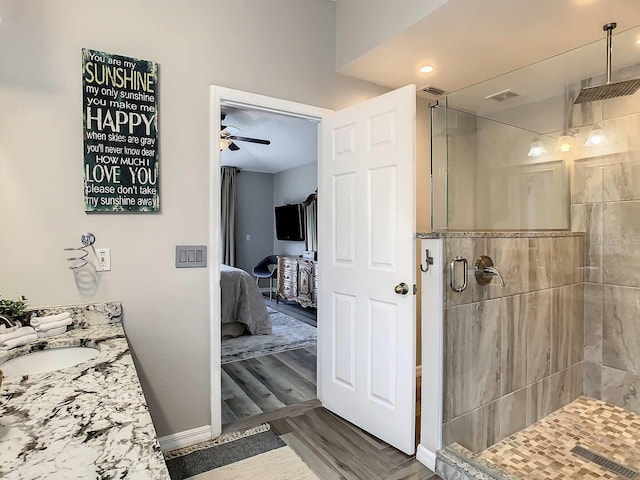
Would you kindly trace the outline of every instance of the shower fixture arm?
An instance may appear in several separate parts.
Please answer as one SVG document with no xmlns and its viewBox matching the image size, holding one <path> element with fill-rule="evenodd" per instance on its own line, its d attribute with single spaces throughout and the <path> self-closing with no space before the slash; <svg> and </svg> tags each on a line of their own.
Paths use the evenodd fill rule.
<svg viewBox="0 0 640 480">
<path fill-rule="evenodd" d="M 611 83 L 612 59 L 612 32 L 617 26 L 617 22 L 612 22 L 603 26 L 603 30 L 607 32 L 607 36 L 606 57 L 606 72 L 607 78 L 606 83 L 607 85 Z"/>
<path fill-rule="evenodd" d="M 612 22 L 603 26 L 603 30 L 607 32 L 606 47 L 606 59 L 607 63 L 606 74 L 606 84 L 584 86 L 581 90 L 574 102 L 574 104 L 604 100 L 619 97 L 633 95 L 640 89 L 640 78 L 612 82 L 611 78 L 612 74 L 612 32 L 616 27 L 616 23 Z"/>
</svg>

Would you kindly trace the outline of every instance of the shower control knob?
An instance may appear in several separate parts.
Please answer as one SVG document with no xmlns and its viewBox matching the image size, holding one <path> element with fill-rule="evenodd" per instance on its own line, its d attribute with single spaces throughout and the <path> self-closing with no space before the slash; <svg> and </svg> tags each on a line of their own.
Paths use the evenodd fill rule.
<svg viewBox="0 0 640 480">
<path fill-rule="evenodd" d="M 395 293 L 401 295 L 406 295 L 409 291 L 409 286 L 405 283 L 404 282 L 395 286 Z"/>
</svg>

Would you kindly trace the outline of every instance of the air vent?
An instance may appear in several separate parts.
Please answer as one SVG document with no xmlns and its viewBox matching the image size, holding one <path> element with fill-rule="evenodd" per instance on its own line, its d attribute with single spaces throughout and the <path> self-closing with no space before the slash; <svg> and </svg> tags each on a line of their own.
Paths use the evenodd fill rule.
<svg viewBox="0 0 640 480">
<path fill-rule="evenodd" d="M 445 94 L 445 91 L 433 86 L 428 86 L 423 89 L 423 92 L 436 96 L 441 96 Z"/>
<path fill-rule="evenodd" d="M 500 102 L 514 98 L 519 96 L 520 95 L 514 92 L 509 89 L 504 90 L 485 97 L 483 98 L 494 100 Z"/>
</svg>

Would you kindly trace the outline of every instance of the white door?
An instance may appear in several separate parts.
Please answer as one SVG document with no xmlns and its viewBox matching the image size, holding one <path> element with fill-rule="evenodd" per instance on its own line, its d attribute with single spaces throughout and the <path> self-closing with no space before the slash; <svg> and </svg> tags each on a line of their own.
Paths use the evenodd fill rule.
<svg viewBox="0 0 640 480">
<path fill-rule="evenodd" d="M 319 174 L 320 221 L 319 226 L 319 275 L 320 288 L 318 329 L 319 339 L 319 390 L 323 406 L 409 455 L 415 451 L 415 358 L 416 342 L 414 282 L 415 220 L 415 86 L 410 85 L 330 115 L 322 121 L 322 157 Z M 395 287 L 405 283 L 408 293 L 396 293 Z"/>
</svg>

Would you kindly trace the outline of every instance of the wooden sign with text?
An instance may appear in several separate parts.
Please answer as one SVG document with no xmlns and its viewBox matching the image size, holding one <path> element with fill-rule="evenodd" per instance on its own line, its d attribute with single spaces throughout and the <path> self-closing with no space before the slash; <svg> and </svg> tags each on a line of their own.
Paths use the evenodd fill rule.
<svg viewBox="0 0 640 480">
<path fill-rule="evenodd" d="M 87 49 L 83 49 L 83 54 L 84 186 L 85 212 L 158 212 L 160 207 L 159 185 L 158 124 L 158 103 L 157 99 L 158 77 L 157 63 Z"/>
</svg>

